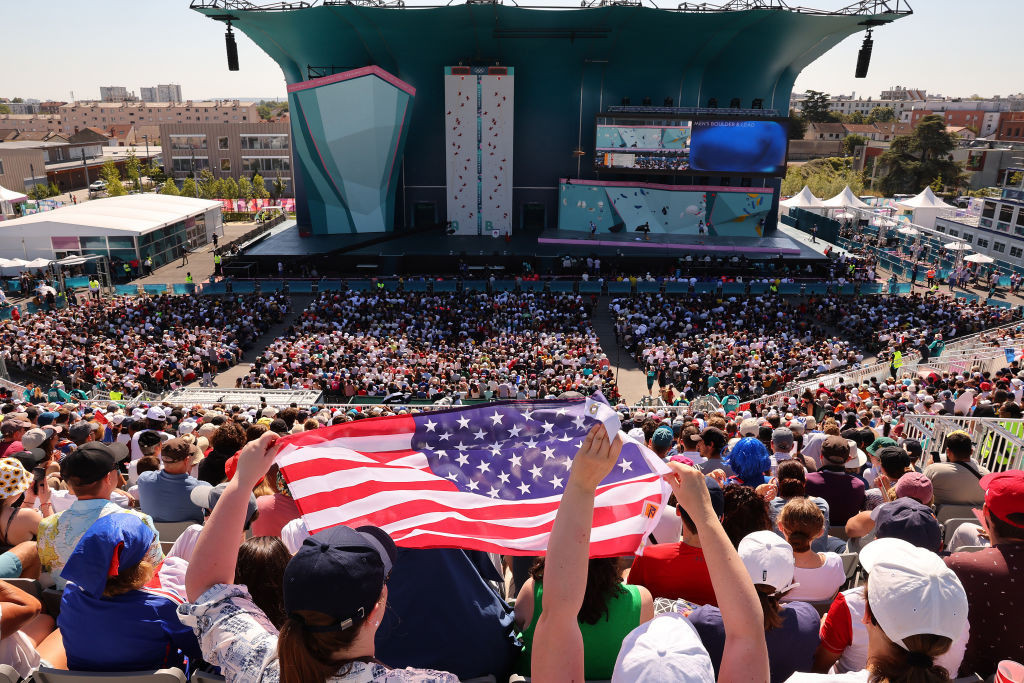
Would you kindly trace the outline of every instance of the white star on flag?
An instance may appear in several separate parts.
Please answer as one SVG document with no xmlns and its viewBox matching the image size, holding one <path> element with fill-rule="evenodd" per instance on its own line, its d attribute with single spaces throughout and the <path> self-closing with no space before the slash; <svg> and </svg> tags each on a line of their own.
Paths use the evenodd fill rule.
<svg viewBox="0 0 1024 683">
<path fill-rule="evenodd" d="M 427 420 L 424 424 L 426 430 L 430 432 L 434 432 L 437 424 L 438 423 L 431 420 Z"/>
<path fill-rule="evenodd" d="M 496 411 L 490 418 L 494 426 L 502 424 L 502 415 Z"/>
<path fill-rule="evenodd" d="M 563 479 L 556 476 L 549 481 L 555 489 L 561 488 L 563 485 L 562 483 Z"/>
<path fill-rule="evenodd" d="M 468 429 L 470 421 L 470 418 L 463 417 L 456 420 L 459 424 L 461 429 Z"/>
<path fill-rule="evenodd" d="M 518 437 L 522 430 L 522 426 L 518 425 L 514 425 L 510 430 L 508 430 L 510 438 L 513 437 Z"/>
</svg>

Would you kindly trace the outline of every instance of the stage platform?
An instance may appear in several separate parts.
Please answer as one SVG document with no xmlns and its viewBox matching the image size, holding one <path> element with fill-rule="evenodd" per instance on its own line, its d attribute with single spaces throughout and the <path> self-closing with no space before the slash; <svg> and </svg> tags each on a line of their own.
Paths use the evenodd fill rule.
<svg viewBox="0 0 1024 683">
<path fill-rule="evenodd" d="M 291 221 L 274 229 L 270 235 L 246 250 L 244 255 L 255 257 L 286 257 L 315 256 L 342 249 L 347 256 L 384 257 L 487 255 L 552 257 L 558 255 L 606 257 L 620 255 L 632 257 L 677 258 L 691 253 L 695 256 L 712 255 L 744 256 L 753 260 L 774 258 L 780 255 L 789 260 L 821 260 L 825 257 L 819 251 L 779 231 L 766 238 L 651 234 L 649 241 L 637 240 L 637 233 L 603 233 L 591 239 L 589 233 L 548 229 L 540 231 L 520 229 L 508 239 L 485 236 L 449 236 L 438 232 L 396 233 L 389 241 L 363 246 L 359 245 L 382 235 L 370 234 L 301 237 L 295 222 Z"/>
</svg>

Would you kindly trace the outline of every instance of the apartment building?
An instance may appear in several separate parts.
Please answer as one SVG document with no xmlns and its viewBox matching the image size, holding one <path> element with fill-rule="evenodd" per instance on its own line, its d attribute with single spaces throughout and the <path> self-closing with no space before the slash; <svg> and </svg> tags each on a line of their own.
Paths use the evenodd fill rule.
<svg viewBox="0 0 1024 683">
<path fill-rule="evenodd" d="M 160 84 L 155 87 L 140 87 L 140 99 L 144 102 L 182 102 L 181 86 L 177 84 Z"/>
<path fill-rule="evenodd" d="M 114 125 L 152 125 L 202 123 L 251 123 L 260 121 L 256 103 L 243 103 L 236 100 L 212 101 L 189 101 L 183 102 L 125 102 L 121 103 L 77 102 L 61 106 L 61 130 L 72 134 L 76 128 L 94 127 L 104 129 Z"/>
<path fill-rule="evenodd" d="M 287 184 L 287 192 L 291 194 L 293 165 L 290 125 L 287 121 L 254 123 L 214 122 L 166 124 L 159 126 L 165 172 L 180 181 L 192 174 L 208 169 L 217 177 L 251 177 L 257 173 L 265 179 L 268 187 L 278 176 Z"/>
</svg>

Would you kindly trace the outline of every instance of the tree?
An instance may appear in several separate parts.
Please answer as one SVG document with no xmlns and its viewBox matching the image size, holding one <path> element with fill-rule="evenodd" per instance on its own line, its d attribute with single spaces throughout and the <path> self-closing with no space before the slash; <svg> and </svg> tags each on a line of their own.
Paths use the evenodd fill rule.
<svg viewBox="0 0 1024 683">
<path fill-rule="evenodd" d="M 28 198 L 37 201 L 46 198 L 49 193 L 49 187 L 45 184 L 36 184 L 29 188 L 26 194 Z"/>
<path fill-rule="evenodd" d="M 248 178 L 243 176 L 238 179 L 238 198 L 243 199 L 253 199 L 253 187 Z"/>
<path fill-rule="evenodd" d="M 851 156 L 854 154 L 857 147 L 866 145 L 868 141 L 868 137 L 858 134 L 848 134 L 843 141 L 843 150 L 845 154 Z"/>
<path fill-rule="evenodd" d="M 823 92 L 812 90 L 808 90 L 806 94 L 807 96 L 802 105 L 803 116 L 809 122 L 816 123 L 833 122 L 838 121 L 838 116 L 830 111 L 830 95 Z"/>
<path fill-rule="evenodd" d="M 53 197 L 60 196 L 61 192 L 57 185 L 54 183 L 50 183 L 48 187 L 48 196 Z"/>
<path fill-rule="evenodd" d="M 220 199 L 224 198 L 224 191 L 225 182 L 223 179 L 217 178 L 212 185 L 212 194 L 211 199 Z"/>
<path fill-rule="evenodd" d="M 11 110 L 9 106 L 5 103 L 0 103 L 0 115 L 5 114 L 10 114 Z"/>
<path fill-rule="evenodd" d="M 860 111 L 855 111 L 845 117 L 845 121 L 846 123 L 858 125 L 865 124 L 868 122 L 868 118 Z"/>
<path fill-rule="evenodd" d="M 790 109 L 789 135 L 788 136 L 790 140 L 796 140 L 803 139 L 806 133 L 807 127 L 807 119 L 794 109 Z"/>
<path fill-rule="evenodd" d="M 804 185 L 808 186 L 812 193 L 819 197 L 830 197 L 840 193 L 846 185 L 856 194 L 862 194 L 864 186 L 863 175 L 852 168 L 852 160 L 848 158 L 825 158 L 812 161 L 802 165 L 790 165 L 782 184 L 782 194 L 791 196 L 797 194 Z"/>
<path fill-rule="evenodd" d="M 132 182 L 136 190 L 141 190 L 141 163 L 136 156 L 134 146 L 127 150 L 125 158 L 124 166 L 127 178 Z"/>
<path fill-rule="evenodd" d="M 13 103 L 22 103 L 24 102 L 23 98 L 19 97 L 15 97 L 11 99 L 12 104 Z"/>
<path fill-rule="evenodd" d="M 956 138 L 946 131 L 946 125 L 941 115 L 929 115 L 922 118 L 918 125 L 910 135 L 896 137 L 889 148 L 880 158 L 880 163 L 885 172 L 880 187 L 885 194 L 906 193 L 916 193 L 938 181 L 941 187 L 959 187 L 967 180 L 960 163 L 954 162 L 951 153 L 956 145 Z"/>
<path fill-rule="evenodd" d="M 214 195 L 216 178 L 208 168 L 203 168 L 198 175 L 198 185 L 200 196 L 205 199 L 217 198 Z"/>
<path fill-rule="evenodd" d="M 108 197 L 121 196 L 127 194 L 121 179 L 120 174 L 113 161 L 108 159 L 101 168 L 100 177 L 107 183 L 106 192 Z"/>
<path fill-rule="evenodd" d="M 234 199 L 238 198 L 239 187 L 237 181 L 233 178 L 230 177 L 225 179 L 223 185 L 223 198 L 228 199 Z"/>
<path fill-rule="evenodd" d="M 166 195 L 177 196 L 179 195 L 179 191 L 175 182 L 173 179 L 166 179 L 161 187 L 160 194 Z"/>
<path fill-rule="evenodd" d="M 190 197 L 194 197 L 198 196 L 197 185 L 194 179 L 190 176 L 183 181 L 180 191 L 180 196 Z"/>
<path fill-rule="evenodd" d="M 269 198 L 270 194 L 265 185 L 263 177 L 259 174 L 255 174 L 252 181 L 253 189 L 253 197 L 263 199 Z"/>
<path fill-rule="evenodd" d="M 279 173 L 273 183 L 273 192 L 276 199 L 279 199 L 285 195 L 287 188 L 286 184 L 280 176 Z"/>
<path fill-rule="evenodd" d="M 895 120 L 895 111 L 890 107 L 884 107 L 880 106 L 872 109 L 868 116 L 868 121 L 871 123 L 876 123 L 891 122 Z"/>
</svg>

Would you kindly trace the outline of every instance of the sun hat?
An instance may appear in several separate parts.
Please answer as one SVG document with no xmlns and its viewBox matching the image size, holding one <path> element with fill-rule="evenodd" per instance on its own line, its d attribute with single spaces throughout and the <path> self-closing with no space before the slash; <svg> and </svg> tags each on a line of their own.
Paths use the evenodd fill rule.
<svg viewBox="0 0 1024 683">
<path fill-rule="evenodd" d="M 937 554 L 897 538 L 879 538 L 865 546 L 860 552 L 859 559 L 868 574 L 867 598 L 871 613 L 886 636 L 898 646 L 906 650 L 904 639 L 912 635 L 931 634 L 956 640 L 962 632 L 968 617 L 968 602 L 964 588 L 956 575 Z"/>
<path fill-rule="evenodd" d="M 0 500 L 25 492 L 31 484 L 33 479 L 32 474 L 26 470 L 20 461 L 12 457 L 0 458 Z"/>
<path fill-rule="evenodd" d="M 339 525 L 321 531 L 305 539 L 301 547 L 286 567 L 283 585 L 284 606 L 290 618 L 296 618 L 295 612 L 300 610 L 324 613 L 334 618 L 334 622 L 325 626 L 302 625 L 304 629 L 311 632 L 341 631 L 358 626 L 369 616 L 380 597 L 387 578 L 391 572 L 397 551 L 394 542 L 386 532 L 374 526 L 363 526 L 356 529 Z M 324 586 L 344 587 L 324 592 Z"/>
<path fill-rule="evenodd" d="M 742 437 L 748 437 L 746 436 L 756 437 L 759 429 L 759 420 L 752 418 L 748 418 L 743 420 L 740 424 L 738 432 Z"/>
<path fill-rule="evenodd" d="M 800 585 L 793 582 L 795 562 L 792 546 L 783 538 L 772 531 L 763 530 L 750 533 L 740 541 L 737 551 L 747 571 L 755 585 L 767 585 L 775 590 L 775 595 L 781 595 Z"/>
<path fill-rule="evenodd" d="M 715 674 L 710 657 L 695 628 L 683 615 L 676 613 L 667 613 L 638 626 L 624 638 L 615 665 L 612 677 L 616 682 L 629 683 L 638 683 L 642 681 L 678 681 L 684 683 L 701 683 L 715 680 Z"/>
</svg>

